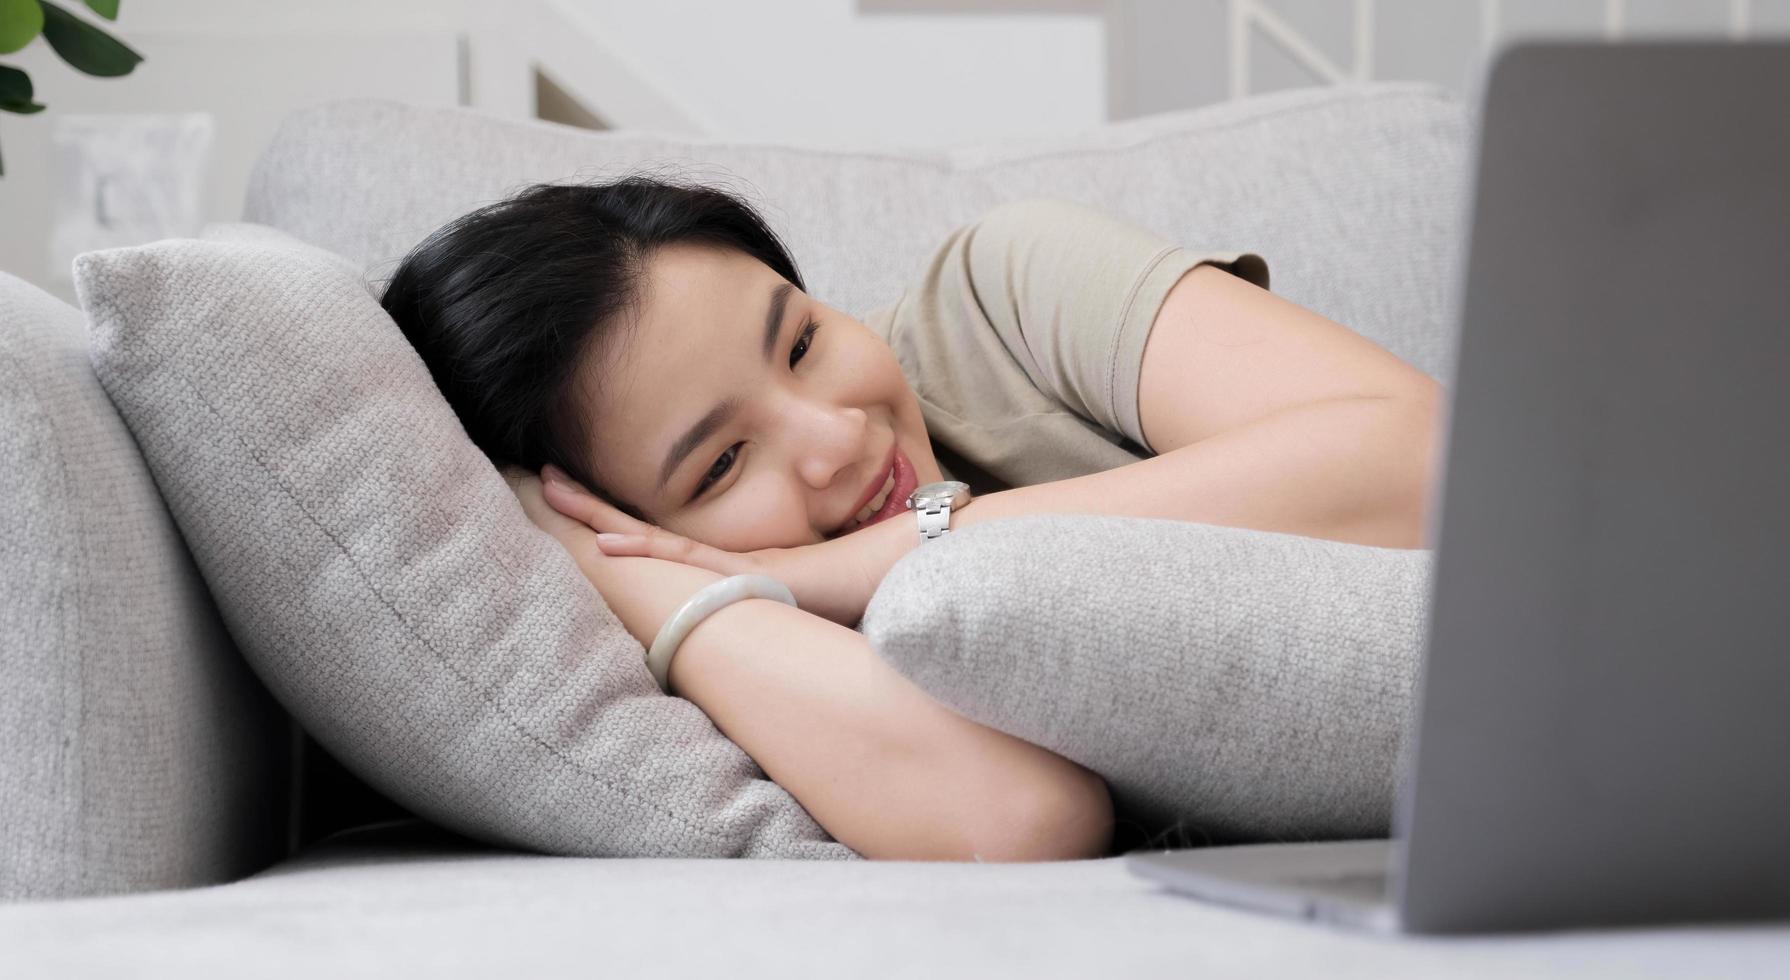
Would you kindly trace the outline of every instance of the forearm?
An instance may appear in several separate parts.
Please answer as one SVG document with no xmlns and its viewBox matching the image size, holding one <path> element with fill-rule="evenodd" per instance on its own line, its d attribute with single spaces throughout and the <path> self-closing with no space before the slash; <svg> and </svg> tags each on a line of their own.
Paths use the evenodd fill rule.
<svg viewBox="0 0 1790 980">
<path fill-rule="evenodd" d="M 953 513 L 950 526 L 957 531 L 983 521 L 1036 513 L 1078 513 L 1159 518 L 1275 531 L 1386 547 L 1420 548 L 1435 478 L 1431 467 L 1439 458 L 1439 397 L 1338 399 L 1295 406 L 1169 452 L 1098 473 L 979 495 Z M 859 557 L 864 573 L 877 582 L 920 542 L 911 519 L 887 521 L 857 533 L 868 536 Z"/>
<path fill-rule="evenodd" d="M 708 616 L 688 634 L 671 662 L 672 690 L 699 706 L 722 733 L 744 749 L 771 779 L 790 792 L 829 834 L 869 858 L 926 860 L 1027 860 L 1100 856 L 1109 844 L 1110 804 L 1100 777 L 1040 747 L 969 721 L 941 705 L 877 657 L 861 633 L 771 600 L 743 600 Z M 579 562 L 625 626 L 645 647 L 684 599 L 721 575 L 657 558 L 609 558 Z"/>
<path fill-rule="evenodd" d="M 1054 512 L 1097 513 L 1172 519 L 1283 532 L 1386 547 L 1421 548 L 1435 446 L 1437 408 L 1430 399 L 1354 398 L 1299 405 L 1137 463 L 1075 478 L 1003 491 L 978 498 L 964 512 L 964 525 L 1020 514 Z"/>
</svg>

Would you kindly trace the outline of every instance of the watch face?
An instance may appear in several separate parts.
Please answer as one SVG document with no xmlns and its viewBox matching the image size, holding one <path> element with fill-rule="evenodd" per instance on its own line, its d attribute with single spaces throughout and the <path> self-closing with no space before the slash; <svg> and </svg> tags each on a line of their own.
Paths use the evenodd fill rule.
<svg viewBox="0 0 1790 980">
<path fill-rule="evenodd" d="M 933 503 L 943 503 L 955 506 L 957 501 L 968 494 L 970 489 L 967 484 L 957 481 L 940 481 L 919 487 L 911 493 L 906 502 L 906 507 L 911 510 Z"/>
</svg>

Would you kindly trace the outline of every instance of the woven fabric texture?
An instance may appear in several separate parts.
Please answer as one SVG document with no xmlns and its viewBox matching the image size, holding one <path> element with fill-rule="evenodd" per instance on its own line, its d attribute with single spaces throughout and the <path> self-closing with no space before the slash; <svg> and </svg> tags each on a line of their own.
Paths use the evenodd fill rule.
<svg viewBox="0 0 1790 980">
<path fill-rule="evenodd" d="M 344 255 L 379 280 L 425 235 L 458 215 L 535 181 L 562 182 L 644 172 L 703 180 L 740 193 L 758 207 L 789 246 L 814 296 L 859 317 L 894 302 L 922 274 L 924 261 L 947 235 L 1003 202 L 1039 196 L 1080 202 L 1184 244 L 1255 250 L 1273 263 L 1275 292 L 1345 324 L 1440 379 L 1452 354 L 1447 285 L 1456 255 L 1471 112 L 1439 86 L 1383 82 L 1280 92 L 1220 105 L 1151 116 L 1046 139 L 974 144 L 932 151 L 745 143 L 618 131 L 599 132 L 372 100 L 333 103 L 291 114 L 259 159 L 248 190 L 245 217 Z"/>
<path fill-rule="evenodd" d="M 348 262 L 263 228 L 224 227 L 198 239 L 83 254 L 76 262 L 76 285 L 93 324 L 92 357 L 98 376 L 132 432 L 244 655 L 278 698 L 317 740 L 371 785 L 422 816 L 481 840 L 548 852 L 600 856 L 721 856 L 855 859 L 688 701 L 662 696 L 644 667 L 642 651 L 555 541 L 531 524 L 500 475 L 468 439 L 422 363 Z"/>
<path fill-rule="evenodd" d="M 140 455 L 89 365 L 86 326 L 79 310 L 19 279 L 0 273 L 0 660 L 0 900 L 56 898 L 210 884 L 261 869 L 285 852 L 288 767 L 287 719 L 242 662 Z"/>
<path fill-rule="evenodd" d="M 859 626 L 880 653 L 921 688 L 969 718 L 1043 746 L 1098 772 L 1109 782 L 1124 837 L 1164 847 L 1267 840 L 1339 839 L 1384 836 L 1389 832 L 1395 774 L 1411 707 L 1429 600 L 1431 551 L 1378 548 L 1301 536 L 1186 522 L 1078 515 L 1036 515 L 975 524 L 910 552 L 886 576 Z"/>
<path fill-rule="evenodd" d="M 1323 977 L 1341 980 L 1585 980 L 1589 978 L 1780 980 L 1790 959 L 1790 923 L 1720 923 L 1394 940 L 1196 901 L 1129 872 L 1126 859 L 1026 863 L 722 861 L 676 860 L 592 861 L 497 852 L 342 845 L 231 886 L 96 901 L 0 907 L 0 971 L 10 977 L 53 977 L 59 980 L 190 980 L 195 977 L 251 977 L 257 980 L 385 980 L 391 978 L 725 977 L 732 980 L 1025 978 L 1039 980 Z"/>
</svg>

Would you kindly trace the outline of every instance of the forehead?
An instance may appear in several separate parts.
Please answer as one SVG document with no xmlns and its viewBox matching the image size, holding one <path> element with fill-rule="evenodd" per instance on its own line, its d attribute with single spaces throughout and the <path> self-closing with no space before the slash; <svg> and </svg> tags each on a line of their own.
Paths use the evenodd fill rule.
<svg viewBox="0 0 1790 980">
<path fill-rule="evenodd" d="M 711 359 L 750 342 L 757 332 L 753 322 L 761 323 L 765 296 L 782 278 L 757 259 L 735 249 L 699 244 L 680 243 L 658 249 L 647 258 L 631 306 L 613 333 L 604 361 L 598 401 L 601 408 L 621 408 L 616 397 L 643 380 L 660 381 L 668 369 L 682 376 L 698 362 Z M 662 389 L 653 394 L 663 396 L 670 392 Z"/>
<path fill-rule="evenodd" d="M 587 406 L 593 411 L 593 458 L 614 490 L 649 508 L 662 454 L 684 429 L 755 374 L 767 296 L 784 279 L 759 260 L 735 249 L 704 245 L 680 244 L 657 249 L 647 260 L 632 308 L 612 332 L 604 349 L 593 353 L 582 367 Z"/>
<path fill-rule="evenodd" d="M 686 332 L 699 325 L 720 329 L 731 327 L 755 299 L 756 295 L 782 279 L 761 261 L 736 249 L 699 244 L 682 243 L 661 248 L 649 255 L 638 289 L 636 315 L 644 328 L 649 322 L 664 324 Z"/>
</svg>

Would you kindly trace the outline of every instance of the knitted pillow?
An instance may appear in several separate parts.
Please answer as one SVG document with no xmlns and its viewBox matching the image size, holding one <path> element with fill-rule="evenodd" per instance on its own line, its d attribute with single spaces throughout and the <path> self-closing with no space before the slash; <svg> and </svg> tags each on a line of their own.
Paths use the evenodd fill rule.
<svg viewBox="0 0 1790 980">
<path fill-rule="evenodd" d="M 1121 819 L 1120 843 L 1139 835 L 1174 846 L 1236 841 L 1373 837 L 1388 834 L 1399 751 L 1408 718 L 1428 609 L 1431 551 L 1371 547 L 1293 535 L 1176 521 L 1084 515 L 1034 515 L 974 525 L 917 549 L 896 563 L 874 596 L 860 627 L 879 654 L 928 693 L 971 719 L 1048 748 L 1105 776 Z"/>
<path fill-rule="evenodd" d="M 191 239 L 89 253 L 76 262 L 76 283 L 91 320 L 94 370 L 132 432 L 238 647 L 273 693 L 319 742 L 365 780 L 423 817 L 490 842 L 568 855 L 857 858 L 829 836 L 690 701 L 662 696 L 642 664 L 642 650 L 555 541 L 529 522 L 501 475 L 469 440 L 421 361 L 349 263 L 269 229 L 236 226 Z"/>
</svg>

